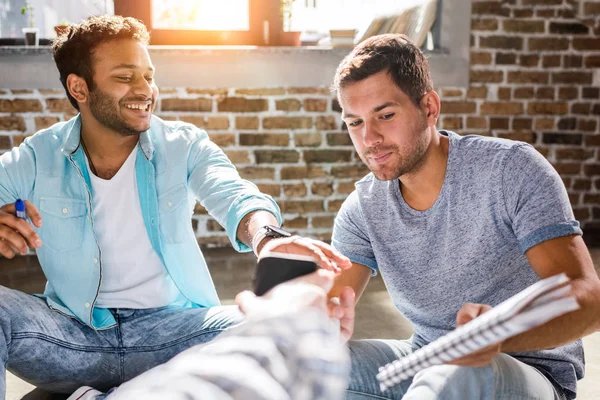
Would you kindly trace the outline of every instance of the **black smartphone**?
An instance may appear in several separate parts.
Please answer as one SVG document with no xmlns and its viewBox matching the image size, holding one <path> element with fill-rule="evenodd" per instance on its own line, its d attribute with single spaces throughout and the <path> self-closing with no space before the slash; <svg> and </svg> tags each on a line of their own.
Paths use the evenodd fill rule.
<svg viewBox="0 0 600 400">
<path fill-rule="evenodd" d="M 253 281 L 253 291 L 259 297 L 275 286 L 281 283 L 316 271 L 318 267 L 311 257 L 281 253 L 272 253 L 260 259 L 256 266 Z"/>
</svg>

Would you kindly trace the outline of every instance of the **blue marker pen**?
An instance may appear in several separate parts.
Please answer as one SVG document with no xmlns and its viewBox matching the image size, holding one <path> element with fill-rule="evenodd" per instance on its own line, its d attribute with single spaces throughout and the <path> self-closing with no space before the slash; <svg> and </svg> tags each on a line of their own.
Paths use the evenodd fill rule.
<svg viewBox="0 0 600 400">
<path fill-rule="evenodd" d="M 17 217 L 22 219 L 25 220 L 27 219 L 25 204 L 23 200 L 19 199 L 17 199 L 15 203 L 16 215 Z"/>
</svg>

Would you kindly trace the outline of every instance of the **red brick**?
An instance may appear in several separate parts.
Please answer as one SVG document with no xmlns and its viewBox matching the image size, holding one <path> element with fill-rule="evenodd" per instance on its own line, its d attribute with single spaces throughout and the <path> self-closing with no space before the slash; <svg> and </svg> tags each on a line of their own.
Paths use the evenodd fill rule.
<svg viewBox="0 0 600 400">
<path fill-rule="evenodd" d="M 556 144 L 577 145 L 581 145 L 583 141 L 583 138 L 581 134 L 569 133 L 562 133 L 544 132 L 542 139 L 543 144 Z"/>
<path fill-rule="evenodd" d="M 469 116 L 471 117 L 467 117 L 467 122 L 466 124 L 467 128 L 472 129 L 487 129 L 487 122 L 486 118 L 482 117 L 473 117 Z"/>
<path fill-rule="evenodd" d="M 240 130 L 254 130 L 258 129 L 259 125 L 259 121 L 257 117 L 236 117 L 235 124 L 236 124 L 236 128 Z"/>
<path fill-rule="evenodd" d="M 310 129 L 313 125 L 313 121 L 311 117 L 265 117 L 263 120 L 263 129 Z"/>
<path fill-rule="evenodd" d="M 316 120 L 316 128 L 319 130 L 334 130 L 339 129 L 340 120 L 336 117 L 332 116 L 319 116 Z"/>
<path fill-rule="evenodd" d="M 250 160 L 248 152 L 243 150 L 226 150 L 225 153 L 229 159 L 233 164 L 249 164 Z"/>
<path fill-rule="evenodd" d="M 555 89 L 552 87 L 538 87 L 536 91 L 536 99 L 554 100 L 555 96 Z"/>
<path fill-rule="evenodd" d="M 13 135 L 12 138 L 14 147 L 18 147 L 21 143 L 22 144 L 25 139 L 32 135 Z M 0 119 L 2 118 L 1 116 Z"/>
<path fill-rule="evenodd" d="M 514 118 L 512 122 L 512 129 L 515 130 L 530 130 L 532 129 L 533 121 L 531 118 Z"/>
<path fill-rule="evenodd" d="M 273 197 L 279 197 L 281 194 L 281 185 L 277 184 L 257 184 L 258 189 L 263 193 L 269 195 Z"/>
<path fill-rule="evenodd" d="M 591 146 L 600 146 L 600 135 L 586 135 L 585 138 L 585 145 L 586 147 Z"/>
<path fill-rule="evenodd" d="M 490 118 L 490 129 L 495 130 L 505 130 L 509 128 L 509 119 L 507 118 Z"/>
<path fill-rule="evenodd" d="M 538 67 L 539 65 L 540 60 L 540 56 L 536 54 L 521 54 L 519 58 L 519 64 L 524 67 Z"/>
<path fill-rule="evenodd" d="M 287 166 L 282 168 L 280 174 L 282 180 L 307 179 L 327 177 L 329 175 L 321 167 L 317 166 Z"/>
<path fill-rule="evenodd" d="M 329 200 L 328 202 L 327 211 L 332 212 L 336 212 L 340 210 L 342 203 L 343 205 L 344 200 Z"/>
<path fill-rule="evenodd" d="M 333 192 L 333 184 L 330 182 L 314 182 L 311 187 L 311 190 L 312 194 L 325 197 L 329 196 L 334 193 Z"/>
<path fill-rule="evenodd" d="M 307 189 L 305 184 L 303 183 L 300 183 L 296 184 L 287 184 L 283 185 L 283 192 L 286 197 L 305 197 L 307 193 Z"/>
<path fill-rule="evenodd" d="M 567 86 L 569 87 L 561 87 L 559 88 L 558 99 L 563 100 L 567 100 L 576 99 L 579 95 L 579 91 L 577 87 Z"/>
<path fill-rule="evenodd" d="M 537 9 L 535 13 L 535 16 L 539 18 L 543 18 L 546 19 L 555 17 L 556 13 L 557 12 L 553 9 Z"/>
<path fill-rule="evenodd" d="M 557 124 L 557 129 L 562 130 L 572 130 L 576 129 L 577 122 L 576 118 L 569 117 L 571 118 L 560 118 Z"/>
<path fill-rule="evenodd" d="M 210 136 L 211 142 L 212 141 L 220 147 L 224 147 L 231 146 L 235 145 L 235 135 L 231 133 L 219 133 L 221 134 L 210 133 L 209 138 Z"/>
<path fill-rule="evenodd" d="M 323 201 L 321 200 L 287 201 L 280 202 L 281 209 L 283 213 L 297 213 L 303 215 L 307 213 L 318 212 L 326 211 L 324 209 Z"/>
<path fill-rule="evenodd" d="M 574 215 L 577 220 L 579 221 L 586 220 L 589 218 L 590 214 L 589 209 L 587 208 L 573 208 Z"/>
<path fill-rule="evenodd" d="M 514 33 L 543 33 L 545 30 L 545 25 L 544 21 L 530 20 L 516 20 L 508 19 L 503 21 L 503 27 L 504 31 Z"/>
<path fill-rule="evenodd" d="M 589 33 L 589 28 L 583 24 L 576 22 L 577 23 L 571 22 L 559 22 L 551 21 L 549 25 L 549 33 L 554 34 L 570 35 L 585 34 Z"/>
<path fill-rule="evenodd" d="M 504 80 L 504 71 L 480 70 L 473 70 L 473 68 L 470 72 L 470 83 L 476 83 L 480 82 L 483 83 L 498 83 Z"/>
<path fill-rule="evenodd" d="M 337 184 L 336 193 L 339 194 L 348 194 L 352 193 L 355 189 L 355 182 L 353 181 L 350 181 L 346 182 L 338 182 Z"/>
<path fill-rule="evenodd" d="M 285 147 L 289 146 L 290 140 L 289 134 L 285 133 L 239 133 L 239 144 L 242 146 L 272 146 Z"/>
<path fill-rule="evenodd" d="M 327 136 L 327 144 L 330 146 L 351 146 L 352 142 L 350 137 L 348 133 L 327 133 L 326 138 Z"/>
<path fill-rule="evenodd" d="M 12 89 L 12 93 L 15 94 L 33 94 L 34 92 L 33 90 L 27 89 Z"/>
<path fill-rule="evenodd" d="M 470 98 L 486 98 L 487 96 L 487 87 L 483 86 L 472 86 L 474 87 L 469 87 L 467 91 L 467 97 Z"/>
<path fill-rule="evenodd" d="M 579 68 L 583 66 L 583 57 L 580 55 L 564 55 L 563 58 L 563 67 L 566 68 Z"/>
<path fill-rule="evenodd" d="M 528 51 L 543 51 L 547 50 L 550 51 L 554 51 L 567 50 L 569 47 L 569 40 L 564 38 L 556 37 L 550 37 L 538 38 L 530 37 L 528 40 Z"/>
<path fill-rule="evenodd" d="M 577 50 L 588 51 L 597 51 L 600 47 L 600 38 L 574 38 L 572 43 L 573 49 Z"/>
<path fill-rule="evenodd" d="M 212 100 L 203 98 L 193 99 L 169 98 L 160 100 L 160 111 L 174 111 L 203 112 L 212 111 Z M 45 101 L 48 103 L 49 98 Z"/>
<path fill-rule="evenodd" d="M 498 137 L 517 141 L 521 141 L 526 142 L 532 144 L 536 142 L 537 137 L 536 133 L 529 131 L 519 131 L 521 132 L 498 133 Z"/>
<path fill-rule="evenodd" d="M 527 113 L 531 115 L 542 114 L 568 114 L 568 103 L 558 102 L 546 103 L 538 102 L 528 103 Z"/>
<path fill-rule="evenodd" d="M 305 99 L 304 102 L 304 110 L 308 112 L 325 112 L 327 109 L 327 100 L 325 99 Z"/>
<path fill-rule="evenodd" d="M 11 141 L 11 137 L 9 136 L 0 135 L 0 149 L 4 150 L 8 150 L 12 148 Z"/>
<path fill-rule="evenodd" d="M 334 221 L 334 217 L 332 216 L 313 216 L 311 219 L 311 223 L 313 228 L 332 228 L 333 226 Z"/>
<path fill-rule="evenodd" d="M 590 114 L 591 105 L 588 103 L 575 103 L 571 105 L 571 113 L 575 114 L 579 114 L 586 115 Z"/>
<path fill-rule="evenodd" d="M 259 112 L 268 110 L 268 103 L 266 99 L 248 99 L 241 97 L 226 97 L 217 100 L 217 108 L 219 112 Z"/>
<path fill-rule="evenodd" d="M 41 117 L 36 117 L 34 118 L 35 126 L 36 131 L 39 130 L 47 128 L 59 122 L 59 120 L 57 117 L 47 116 L 39 116 Z"/>
<path fill-rule="evenodd" d="M 196 126 L 202 128 L 209 130 L 224 130 L 229 128 L 229 119 L 226 117 L 211 117 L 197 116 L 181 115 L 180 118 L 183 121 L 187 122 Z"/>
<path fill-rule="evenodd" d="M 510 13 L 510 9 L 504 5 L 502 1 L 483 1 L 479 2 L 473 2 L 472 7 L 472 15 L 491 15 L 508 17 Z"/>
<path fill-rule="evenodd" d="M 343 162 L 347 162 L 351 160 L 352 156 L 352 150 L 305 150 L 303 153 L 304 157 L 304 161 L 308 163 L 326 163 Z"/>
<path fill-rule="evenodd" d="M 471 21 L 471 30 L 474 31 L 494 31 L 498 29 L 498 20 L 496 19 L 487 19 L 473 18 Z"/>
<path fill-rule="evenodd" d="M 307 228 L 308 224 L 308 218 L 304 217 L 295 217 L 297 218 L 289 219 L 285 219 L 284 222 L 283 226 L 287 228 L 296 229 L 303 229 Z"/>
<path fill-rule="evenodd" d="M 591 84 L 593 80 L 592 72 L 552 72 L 552 84 Z"/>
<path fill-rule="evenodd" d="M 523 113 L 523 104 L 516 102 L 484 102 L 480 108 L 480 113 L 483 115 L 518 115 Z"/>
<path fill-rule="evenodd" d="M 21 116 L 0 116 L 0 131 L 12 131 L 10 130 L 24 131 L 26 130 L 25 121 Z"/>
<path fill-rule="evenodd" d="M 588 68 L 600 68 L 600 55 L 590 55 L 585 57 L 585 66 Z"/>
<path fill-rule="evenodd" d="M 273 180 L 275 175 L 274 169 L 270 167 L 256 167 L 252 166 L 250 167 L 238 168 L 239 173 L 242 178 L 250 180 L 250 181 L 262 179 Z"/>
<path fill-rule="evenodd" d="M 474 113 L 476 110 L 476 103 L 468 101 L 441 101 L 441 112 L 444 114 Z"/>
<path fill-rule="evenodd" d="M 517 99 L 530 99 L 534 97 L 534 88 L 532 87 L 519 87 L 514 89 L 514 98 Z"/>
<path fill-rule="evenodd" d="M 470 57 L 470 64 L 473 65 L 487 65 L 491 64 L 492 60 L 492 54 L 487 52 L 471 52 Z"/>
<path fill-rule="evenodd" d="M 288 88 L 287 91 L 288 94 L 317 94 L 330 95 L 331 93 L 330 89 L 328 88 L 303 87 L 295 87 L 291 88 Z"/>
<path fill-rule="evenodd" d="M 224 229 L 218 222 L 213 219 L 211 219 L 207 221 L 206 227 L 207 231 L 212 232 L 220 232 L 224 231 Z"/>
<path fill-rule="evenodd" d="M 285 94 L 285 89 L 281 88 L 259 88 L 255 89 L 237 89 L 235 92 L 240 95 L 257 96 L 265 96 L 280 95 Z"/>
<path fill-rule="evenodd" d="M 446 117 L 444 118 L 443 119 L 442 128 L 444 129 L 457 130 L 462 129 L 463 125 L 463 121 L 462 117 Z"/>
<path fill-rule="evenodd" d="M 516 64 L 517 56 L 515 53 L 496 53 L 496 56 L 495 61 L 496 65 L 512 65 Z"/>
<path fill-rule="evenodd" d="M 561 159 L 578 160 L 583 161 L 587 159 L 593 158 L 594 154 L 593 151 L 588 150 L 581 148 L 559 148 L 555 150 L 555 154 L 557 159 Z"/>
<path fill-rule="evenodd" d="M 600 15 L 600 2 L 592 1 L 586 1 L 584 4 L 584 14 L 590 16 L 596 16 Z"/>
<path fill-rule="evenodd" d="M 299 161 L 300 155 L 298 151 L 294 150 L 255 150 L 255 159 L 257 164 L 272 163 L 296 163 Z"/>
<path fill-rule="evenodd" d="M 600 175 L 600 164 L 586 164 L 588 165 L 584 165 L 584 172 L 586 176 L 596 176 Z"/>
<path fill-rule="evenodd" d="M 595 132 L 597 128 L 597 123 L 595 119 L 587 120 L 579 119 L 578 122 L 577 129 L 581 131 L 588 132 Z"/>
<path fill-rule="evenodd" d="M 314 132 L 310 133 L 294 133 L 294 142 L 296 146 L 301 147 L 314 147 L 319 146 L 322 142 L 322 135 L 318 132 Z"/>
<path fill-rule="evenodd" d="M 213 96 L 224 96 L 228 94 L 228 89 L 224 88 L 216 89 L 204 89 L 190 88 L 186 88 L 186 92 L 190 94 L 197 94 Z M 175 93 L 177 89 L 171 88 L 167 89 L 161 88 L 160 91 L 162 93 Z"/>
<path fill-rule="evenodd" d="M 0 112 L 9 113 L 13 113 L 38 112 L 42 111 L 42 105 L 40 101 L 35 99 L 16 99 L 12 100 L 4 99 L 0 99 Z"/>
<path fill-rule="evenodd" d="M 557 5 L 562 5 L 563 1 L 564 0 L 523 0 L 523 5 L 526 6 L 532 5 L 535 6 L 547 6 L 554 5 L 559 6 Z"/>
<path fill-rule="evenodd" d="M 333 166 L 331 170 L 331 175 L 336 178 L 361 178 L 369 173 L 369 169 L 363 164 L 356 164 L 358 165 L 346 166 Z"/>
<path fill-rule="evenodd" d="M 576 179 L 573 184 L 573 189 L 576 190 L 584 190 L 586 191 L 591 189 L 592 185 L 592 184 L 591 180 L 587 179 Z"/>
<path fill-rule="evenodd" d="M 561 59 L 560 55 L 545 55 L 542 60 L 542 64 L 544 68 L 548 68 L 559 67 L 561 66 Z"/>
<path fill-rule="evenodd" d="M 497 95 L 499 100 L 510 100 L 511 98 L 511 93 L 512 91 L 510 87 L 500 87 L 499 89 L 498 87 Z"/>
<path fill-rule="evenodd" d="M 301 104 L 299 100 L 297 99 L 284 99 L 280 100 L 276 100 L 276 110 L 289 111 L 299 111 L 301 108 Z"/>
<path fill-rule="evenodd" d="M 484 48 L 500 49 L 523 50 L 523 38 L 516 36 L 483 36 L 479 38 L 479 47 L 483 49 Z"/>
<path fill-rule="evenodd" d="M 442 90 L 442 97 L 462 97 L 463 93 L 462 89 L 450 88 L 445 88 L 443 89 Z"/>
<path fill-rule="evenodd" d="M 553 166 L 560 175 L 576 175 L 580 173 L 581 169 L 581 164 L 579 163 L 555 163 Z"/>
<path fill-rule="evenodd" d="M 508 83 L 524 83 L 543 84 L 547 84 L 549 80 L 549 74 L 546 72 L 524 71 L 510 71 L 507 75 Z"/>
<path fill-rule="evenodd" d="M 535 120 L 535 124 L 534 128 L 537 130 L 547 130 L 554 129 L 555 127 L 555 118 L 538 118 Z"/>
<path fill-rule="evenodd" d="M 600 194 L 594 194 L 586 193 L 584 196 L 583 202 L 586 204 L 589 204 L 600 205 Z"/>
</svg>

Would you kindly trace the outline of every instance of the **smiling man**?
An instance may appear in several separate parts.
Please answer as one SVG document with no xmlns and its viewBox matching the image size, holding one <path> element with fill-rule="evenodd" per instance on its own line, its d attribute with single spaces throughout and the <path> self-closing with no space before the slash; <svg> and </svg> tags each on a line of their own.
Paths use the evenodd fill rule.
<svg viewBox="0 0 600 400">
<path fill-rule="evenodd" d="M 0 398 L 5 392 L 5 368 L 34 385 L 52 391 L 68 393 L 85 384 L 104 390 L 120 384 L 192 346 L 209 340 L 241 319 L 237 306 L 221 307 L 209 271 L 197 243 L 190 219 L 197 199 L 226 230 L 232 244 L 238 252 L 253 249 L 258 256 L 265 245 L 270 251 L 311 254 L 323 268 L 349 267 L 351 262 L 324 243 L 306 238 L 284 238 L 278 205 L 251 183 L 241 179 L 233 165 L 203 131 L 183 122 L 166 122 L 152 115 L 159 95 L 147 47 L 149 35 L 140 20 L 105 15 L 71 26 L 68 35 L 59 37 L 53 46 L 54 57 L 70 103 L 80 112 L 76 117 L 37 133 L 0 158 L 0 236 L 0 254 L 10 257 L 34 247 L 48 281 L 44 294 L 36 297 L 0 286 L 0 362 Z M 14 215 L 14 201 L 26 198 L 27 213 L 33 226 Z"/>
<path fill-rule="evenodd" d="M 344 203 L 335 221 L 332 244 L 353 262 L 353 267 L 341 273 L 330 295 L 354 292 L 359 298 L 372 274 L 379 272 L 396 307 L 413 325 L 416 334 L 409 340 L 371 340 L 350 342 L 352 370 L 348 399 L 563 399 L 576 397 L 577 380 L 584 374 L 583 347 L 579 338 L 600 329 L 600 284 L 571 208 L 562 180 L 546 159 L 527 143 L 436 130 L 441 101 L 433 88 L 427 60 L 421 51 L 402 35 L 381 35 L 359 44 L 342 62 L 336 72 L 334 84 L 352 142 L 371 173 L 356 184 L 356 189 Z M 573 293 L 582 308 L 531 331 L 446 365 L 424 369 L 414 377 L 382 393 L 375 377 L 380 367 L 442 336 L 541 279 L 565 272 L 573 280 Z M 341 326 L 348 332 L 353 329 L 354 307 L 346 307 Z"/>
</svg>

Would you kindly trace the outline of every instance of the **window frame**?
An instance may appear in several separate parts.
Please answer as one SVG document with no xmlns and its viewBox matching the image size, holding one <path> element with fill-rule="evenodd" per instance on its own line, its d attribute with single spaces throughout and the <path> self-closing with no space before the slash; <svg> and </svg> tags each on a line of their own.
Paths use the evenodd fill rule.
<svg viewBox="0 0 600 400">
<path fill-rule="evenodd" d="M 114 0 L 114 15 L 130 16 L 141 20 L 151 33 L 150 45 L 251 45 L 256 46 L 279 45 L 283 39 L 281 34 L 283 23 L 281 12 L 281 0 L 249 0 L 249 30 L 245 31 L 223 30 L 212 31 L 206 30 L 185 30 L 153 29 L 152 24 L 152 0 Z M 265 29 L 265 23 L 269 25 Z"/>
</svg>

